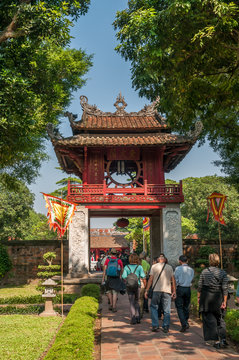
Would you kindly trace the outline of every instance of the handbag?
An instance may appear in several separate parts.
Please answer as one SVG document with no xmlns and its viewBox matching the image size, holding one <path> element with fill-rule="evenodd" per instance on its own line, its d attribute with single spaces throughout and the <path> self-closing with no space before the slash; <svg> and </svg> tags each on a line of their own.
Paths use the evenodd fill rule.
<svg viewBox="0 0 239 360">
<path fill-rule="evenodd" d="M 153 295 L 153 292 L 156 285 L 166 265 L 166 263 L 164 263 L 164 265 L 155 283 L 153 287 L 151 286 L 148 291 L 147 295 L 149 299 L 152 299 Z"/>
</svg>

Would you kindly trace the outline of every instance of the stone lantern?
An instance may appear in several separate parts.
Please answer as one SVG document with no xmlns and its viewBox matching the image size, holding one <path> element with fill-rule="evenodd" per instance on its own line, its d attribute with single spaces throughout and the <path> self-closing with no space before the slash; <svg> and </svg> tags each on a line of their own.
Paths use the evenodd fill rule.
<svg viewBox="0 0 239 360">
<path fill-rule="evenodd" d="M 50 279 L 48 279 L 41 285 L 45 286 L 45 291 L 42 297 L 45 298 L 45 309 L 39 316 L 55 316 L 59 315 L 54 311 L 52 301 L 55 296 L 56 298 L 56 295 L 54 291 L 54 288 L 57 284 L 54 280 Z"/>
<path fill-rule="evenodd" d="M 228 293 L 230 296 L 230 297 L 228 301 L 228 307 L 232 308 L 236 308 L 234 295 L 236 291 L 234 288 L 234 282 L 238 280 L 238 278 L 237 280 L 234 276 L 228 275 L 227 274 L 228 282 Z"/>
</svg>

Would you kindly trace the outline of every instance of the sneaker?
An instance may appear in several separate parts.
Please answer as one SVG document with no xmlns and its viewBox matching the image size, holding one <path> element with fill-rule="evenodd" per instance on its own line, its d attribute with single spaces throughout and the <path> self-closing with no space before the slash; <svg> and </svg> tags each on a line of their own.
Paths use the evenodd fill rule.
<svg viewBox="0 0 239 360">
<path fill-rule="evenodd" d="M 221 348 L 225 348 L 229 345 L 226 340 L 227 339 L 223 339 L 222 341 L 221 339 L 220 346 Z"/>
<path fill-rule="evenodd" d="M 117 309 L 116 308 L 112 308 L 113 313 L 114 312 L 117 312 Z"/>
<path fill-rule="evenodd" d="M 136 320 L 135 316 L 133 316 L 130 323 L 131 325 L 135 325 L 137 321 Z"/>
<path fill-rule="evenodd" d="M 220 343 L 221 342 L 215 342 L 213 345 L 214 348 L 219 349 L 221 348 Z"/>
<path fill-rule="evenodd" d="M 186 329 L 189 329 L 190 327 L 189 323 L 186 323 Z"/>
<path fill-rule="evenodd" d="M 159 331 L 159 327 L 155 326 L 152 327 L 152 332 L 158 332 Z"/>
<path fill-rule="evenodd" d="M 114 309 L 113 308 L 111 304 L 108 308 L 110 310 Z"/>
<path fill-rule="evenodd" d="M 136 322 L 139 323 L 140 323 L 140 317 L 136 317 Z"/>
<path fill-rule="evenodd" d="M 187 327 L 186 326 L 182 326 L 180 330 L 179 331 L 183 333 L 186 331 Z"/>
<path fill-rule="evenodd" d="M 162 329 L 164 333 L 168 333 L 169 332 L 169 328 L 166 326 L 165 325 Z"/>
</svg>

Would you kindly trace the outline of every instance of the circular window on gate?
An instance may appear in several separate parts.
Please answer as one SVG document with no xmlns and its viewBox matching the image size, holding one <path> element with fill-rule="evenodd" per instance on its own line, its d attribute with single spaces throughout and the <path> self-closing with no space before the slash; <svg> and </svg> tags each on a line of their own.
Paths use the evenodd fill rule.
<svg viewBox="0 0 239 360">
<path fill-rule="evenodd" d="M 141 185 L 143 182 L 142 170 L 142 166 L 141 162 L 137 161 L 129 160 L 114 160 L 112 161 L 107 161 L 105 164 L 105 177 L 107 185 L 109 186 L 113 184 L 120 186 L 128 186 L 135 187 Z"/>
</svg>

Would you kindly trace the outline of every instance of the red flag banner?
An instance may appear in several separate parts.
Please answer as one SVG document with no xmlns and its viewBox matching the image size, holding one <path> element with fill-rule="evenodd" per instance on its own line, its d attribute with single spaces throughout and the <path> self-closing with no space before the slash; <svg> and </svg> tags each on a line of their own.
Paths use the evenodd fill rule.
<svg viewBox="0 0 239 360">
<path fill-rule="evenodd" d="M 60 198 L 56 197 L 43 193 L 46 202 L 46 206 L 48 210 L 48 212 L 47 216 L 49 216 L 49 220 L 48 221 L 50 226 L 50 230 L 52 227 L 54 231 L 57 230 L 58 235 L 62 237 L 63 237 L 64 234 L 69 224 L 72 220 L 72 218 L 76 209 L 76 205 L 73 203 L 67 201 Z"/>
<path fill-rule="evenodd" d="M 145 231 L 149 229 L 150 227 L 150 219 L 147 217 L 143 217 L 143 230 L 145 230 Z"/>
<path fill-rule="evenodd" d="M 227 196 L 224 195 L 216 192 L 214 192 L 207 198 L 208 204 L 208 211 L 207 220 L 208 222 L 210 209 L 211 209 L 212 212 L 214 216 L 215 221 L 216 221 L 223 225 L 226 225 L 222 214 L 225 204 L 226 199 L 227 201 Z"/>
</svg>

